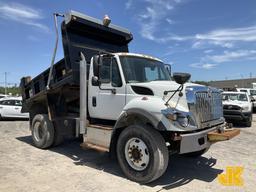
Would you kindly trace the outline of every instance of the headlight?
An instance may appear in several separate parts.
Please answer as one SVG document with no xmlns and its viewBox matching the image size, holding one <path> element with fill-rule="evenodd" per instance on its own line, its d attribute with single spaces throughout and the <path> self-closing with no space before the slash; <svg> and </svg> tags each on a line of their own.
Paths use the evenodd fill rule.
<svg viewBox="0 0 256 192">
<path fill-rule="evenodd" d="M 196 126 L 195 122 L 192 117 L 188 112 L 183 112 L 176 109 L 168 108 L 169 109 L 162 110 L 162 114 L 164 114 L 166 118 L 172 121 L 177 122 L 180 126 L 185 127 L 192 126 Z"/>
<path fill-rule="evenodd" d="M 177 119 L 177 114 L 175 113 L 168 113 L 170 114 L 165 114 L 165 115 L 169 120 L 176 121 Z"/>
<path fill-rule="evenodd" d="M 248 111 L 249 109 L 248 105 L 247 107 L 242 107 L 242 111 Z"/>
<path fill-rule="evenodd" d="M 177 122 L 183 127 L 187 127 L 189 124 L 189 119 L 186 117 L 181 117 L 183 116 L 177 118 Z"/>
</svg>

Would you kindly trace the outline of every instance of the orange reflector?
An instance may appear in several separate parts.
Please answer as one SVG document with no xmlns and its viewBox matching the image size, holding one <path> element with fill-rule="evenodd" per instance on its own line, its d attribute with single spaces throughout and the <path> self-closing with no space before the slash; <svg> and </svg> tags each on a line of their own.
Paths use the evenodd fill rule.
<svg viewBox="0 0 256 192">
<path fill-rule="evenodd" d="M 141 101 L 142 100 L 148 100 L 148 97 L 142 97 Z"/>
</svg>

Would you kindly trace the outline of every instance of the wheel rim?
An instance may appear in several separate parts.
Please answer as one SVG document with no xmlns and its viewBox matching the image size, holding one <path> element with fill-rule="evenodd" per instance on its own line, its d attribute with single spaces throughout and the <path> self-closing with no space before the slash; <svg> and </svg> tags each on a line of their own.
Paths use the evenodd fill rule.
<svg viewBox="0 0 256 192">
<path fill-rule="evenodd" d="M 36 140 L 37 141 L 43 140 L 42 139 L 44 135 L 44 132 L 42 127 L 41 126 L 40 122 L 36 122 L 34 125 L 34 130 L 33 128 L 34 133 L 34 137 Z"/>
<path fill-rule="evenodd" d="M 125 149 L 125 156 L 126 160 L 130 166 L 134 169 L 138 171 L 143 171 L 148 166 L 150 158 L 148 148 L 144 141 L 138 138 L 135 137 L 130 139 L 126 142 Z"/>
</svg>

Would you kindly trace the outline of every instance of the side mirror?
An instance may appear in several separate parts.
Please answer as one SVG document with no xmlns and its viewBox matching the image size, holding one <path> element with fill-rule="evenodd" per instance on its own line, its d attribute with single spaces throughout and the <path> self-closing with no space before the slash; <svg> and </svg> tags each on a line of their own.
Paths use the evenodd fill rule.
<svg viewBox="0 0 256 192">
<path fill-rule="evenodd" d="M 164 64 L 165 69 L 167 70 L 170 76 L 171 76 L 171 65 L 169 64 Z"/>
<path fill-rule="evenodd" d="M 98 55 L 94 55 L 96 56 L 93 56 L 93 70 L 94 76 L 99 77 L 99 70 L 101 69 L 99 69 L 102 63 L 102 56 Z"/>
<path fill-rule="evenodd" d="M 99 86 L 103 83 L 109 83 L 110 81 L 110 64 L 111 60 L 109 62 L 109 66 L 106 65 L 107 62 L 108 64 L 107 58 L 112 59 L 110 58 L 112 57 L 108 57 L 104 56 L 104 62 L 106 62 L 103 66 L 103 56 L 99 55 L 95 55 L 94 57 L 93 55 L 93 73 L 94 75 L 91 80 L 92 80 L 92 85 L 95 86 Z"/>
<path fill-rule="evenodd" d="M 251 96 L 250 98 L 251 102 L 255 102 L 256 100 Z"/>
<path fill-rule="evenodd" d="M 173 79 L 174 79 L 176 83 L 183 85 L 185 83 L 190 79 L 191 75 L 192 74 L 186 73 L 173 73 Z"/>
</svg>

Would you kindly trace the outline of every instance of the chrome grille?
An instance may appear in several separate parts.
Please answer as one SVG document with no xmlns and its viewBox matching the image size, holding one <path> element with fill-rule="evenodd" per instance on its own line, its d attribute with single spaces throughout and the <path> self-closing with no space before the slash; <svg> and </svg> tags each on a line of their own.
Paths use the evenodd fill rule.
<svg viewBox="0 0 256 192">
<path fill-rule="evenodd" d="M 200 86 L 192 86 L 186 88 L 186 94 L 190 111 L 192 114 L 199 128 L 203 128 L 208 127 L 214 124 L 220 123 L 224 120 L 223 115 L 222 98 L 221 93 L 218 89 Z"/>
<path fill-rule="evenodd" d="M 209 94 L 205 92 L 198 92 L 200 93 L 196 93 L 196 112 L 199 114 L 201 118 L 201 122 L 206 122 L 212 120 L 218 119 L 223 116 L 222 103 L 221 97 L 220 93 L 216 92 L 212 92 L 209 96 Z"/>
</svg>

